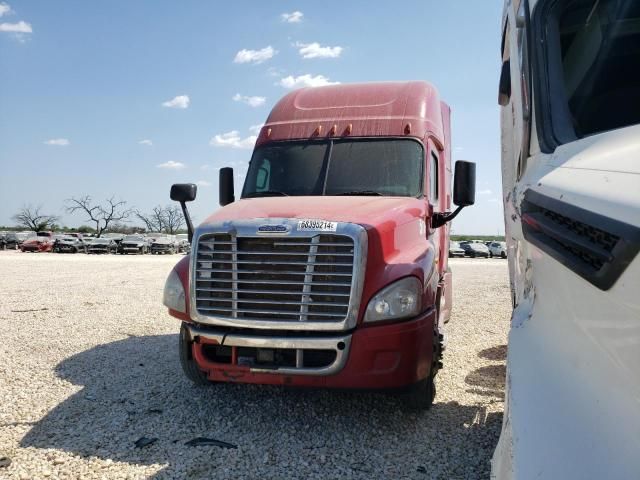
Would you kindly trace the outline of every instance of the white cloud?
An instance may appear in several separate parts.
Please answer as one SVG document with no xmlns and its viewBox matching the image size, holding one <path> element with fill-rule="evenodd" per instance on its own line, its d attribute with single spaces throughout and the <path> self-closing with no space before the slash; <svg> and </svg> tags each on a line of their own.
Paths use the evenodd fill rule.
<svg viewBox="0 0 640 480">
<path fill-rule="evenodd" d="M 252 107 L 258 107 L 264 105 L 266 101 L 266 97 L 258 96 L 244 96 L 238 93 L 231 98 L 235 101 L 244 103 Z"/>
<path fill-rule="evenodd" d="M 477 192 L 477 194 L 482 195 L 489 195 L 493 193 L 492 190 L 488 189 L 484 189 Z"/>
<path fill-rule="evenodd" d="M 257 125 L 253 125 L 249 127 L 249 132 L 255 135 L 258 135 L 261 129 L 264 125 L 265 124 L 259 124 Z"/>
<path fill-rule="evenodd" d="M 278 84 L 283 87 L 291 89 L 295 88 L 308 87 L 314 87 L 338 84 L 339 82 L 332 82 L 327 78 L 322 75 L 313 76 L 310 74 L 305 74 L 296 77 L 290 76 L 285 77 L 280 80 Z"/>
<path fill-rule="evenodd" d="M 180 162 L 171 161 L 172 160 L 156 165 L 157 168 L 171 169 L 175 169 L 176 170 L 185 168 L 185 164 L 184 164 Z"/>
<path fill-rule="evenodd" d="M 162 106 L 170 108 L 177 108 L 184 109 L 188 108 L 190 103 L 190 99 L 188 95 L 179 95 L 170 100 L 163 102 Z"/>
<path fill-rule="evenodd" d="M 3 2 L 1 3 L 0 4 L 0 17 L 2 17 L 4 15 L 12 12 L 11 7 L 7 4 Z"/>
<path fill-rule="evenodd" d="M 153 142 L 149 139 L 144 139 L 137 142 L 141 145 L 152 146 L 153 144 Z"/>
<path fill-rule="evenodd" d="M 32 28 L 31 24 L 23 21 L 19 21 L 18 23 L 0 23 L 0 32 L 8 32 L 20 34 L 32 33 Z"/>
<path fill-rule="evenodd" d="M 298 11 L 293 11 L 295 12 L 281 14 L 281 18 L 283 22 L 292 23 L 300 23 L 302 20 L 304 15 L 302 12 Z"/>
<path fill-rule="evenodd" d="M 56 139 L 50 139 L 43 142 L 47 145 L 58 146 L 66 146 L 70 145 L 70 141 L 68 139 L 64 138 L 58 138 Z"/>
<path fill-rule="evenodd" d="M 201 187 L 207 187 L 211 186 L 211 183 L 207 181 L 203 180 L 199 180 L 201 181 L 197 181 L 196 184 Z"/>
<path fill-rule="evenodd" d="M 326 46 L 322 46 L 316 42 L 307 44 L 301 43 L 296 43 L 295 46 L 299 49 L 299 53 L 304 59 L 323 58 L 338 58 L 341 54 L 344 48 L 339 46 L 332 47 Z"/>
<path fill-rule="evenodd" d="M 270 45 L 264 48 L 259 50 L 251 50 L 243 49 L 238 52 L 232 62 L 242 64 L 247 63 L 259 64 L 273 57 L 277 52 Z"/>
<path fill-rule="evenodd" d="M 215 135 L 210 141 L 210 145 L 218 147 L 227 147 L 239 149 L 252 149 L 257 139 L 257 135 L 251 135 L 245 138 L 241 138 L 240 133 L 236 130 L 234 130 L 229 132 Z"/>
</svg>

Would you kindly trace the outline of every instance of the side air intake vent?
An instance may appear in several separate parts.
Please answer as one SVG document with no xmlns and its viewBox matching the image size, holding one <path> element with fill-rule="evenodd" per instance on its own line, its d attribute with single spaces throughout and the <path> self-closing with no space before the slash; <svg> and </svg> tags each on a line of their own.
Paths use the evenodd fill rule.
<svg viewBox="0 0 640 480">
<path fill-rule="evenodd" d="M 528 189 L 522 204 L 523 233 L 527 240 L 600 289 L 607 290 L 613 285 L 636 255 L 640 247 L 640 228 L 594 213 Z"/>
</svg>

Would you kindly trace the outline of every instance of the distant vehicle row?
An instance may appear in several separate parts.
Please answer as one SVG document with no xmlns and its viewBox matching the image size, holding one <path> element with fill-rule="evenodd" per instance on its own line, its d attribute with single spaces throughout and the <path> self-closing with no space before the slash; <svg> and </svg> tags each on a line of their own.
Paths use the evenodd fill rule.
<svg viewBox="0 0 640 480">
<path fill-rule="evenodd" d="M 18 249 L 24 252 L 86 253 L 91 254 L 172 254 L 190 252 L 190 245 L 186 234 L 168 235 L 162 234 L 130 235 L 106 234 L 101 237 L 93 237 L 77 233 L 55 234 L 51 232 L 9 232 L 0 234 L 0 249 Z"/>
<path fill-rule="evenodd" d="M 473 258 L 480 257 L 491 258 L 493 257 L 506 258 L 507 254 L 506 249 L 506 243 L 504 242 L 489 241 L 485 242 L 475 240 L 473 241 L 467 241 L 459 242 L 451 241 L 449 248 L 449 257 L 465 257 L 465 256 Z"/>
</svg>

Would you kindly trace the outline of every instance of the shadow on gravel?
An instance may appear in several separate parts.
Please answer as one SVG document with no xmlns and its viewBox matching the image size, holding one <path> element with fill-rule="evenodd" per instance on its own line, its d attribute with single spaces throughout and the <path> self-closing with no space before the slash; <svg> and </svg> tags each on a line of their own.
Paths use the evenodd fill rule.
<svg viewBox="0 0 640 480">
<path fill-rule="evenodd" d="M 501 363 L 480 367 L 468 374 L 465 378 L 465 382 L 473 388 L 467 390 L 467 392 L 490 397 L 495 397 L 499 399 L 504 399 L 506 368 L 505 364 L 507 352 L 507 345 L 500 345 L 482 350 L 478 353 L 478 357 Z"/>
<path fill-rule="evenodd" d="M 89 349 L 63 361 L 56 368 L 57 376 L 83 388 L 52 410 L 26 434 L 19 446 L 63 450 L 82 457 L 94 457 L 141 465 L 159 464 L 165 466 L 154 478 L 184 477 L 193 478 L 241 478 L 274 477 L 333 478 L 348 476 L 352 478 L 488 478 L 490 458 L 500 432 L 502 413 L 488 413 L 485 406 L 463 406 L 456 402 L 436 403 L 428 413 L 419 414 L 403 412 L 398 398 L 391 395 L 335 392 L 323 390 L 295 390 L 278 387 L 224 384 L 196 388 L 183 377 L 177 358 L 177 335 L 134 337 Z M 196 437 L 209 437 L 237 445 L 238 449 L 223 449 L 215 446 L 189 447 L 184 443 Z M 134 443 L 142 437 L 157 438 L 155 442 L 143 448 L 135 448 Z M 475 371 L 470 376 L 481 384 L 484 373 Z"/>
<path fill-rule="evenodd" d="M 482 350 L 478 353 L 478 357 L 483 358 L 488 360 L 501 361 L 506 360 L 507 354 L 507 345 L 497 345 L 499 346 L 492 347 Z"/>
</svg>

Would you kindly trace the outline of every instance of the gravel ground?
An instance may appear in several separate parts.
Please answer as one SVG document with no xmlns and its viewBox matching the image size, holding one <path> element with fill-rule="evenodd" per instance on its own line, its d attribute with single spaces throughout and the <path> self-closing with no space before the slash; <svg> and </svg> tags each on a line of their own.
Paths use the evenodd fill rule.
<svg viewBox="0 0 640 480">
<path fill-rule="evenodd" d="M 198 389 L 182 376 L 177 357 L 178 322 L 167 315 L 160 299 L 164 280 L 179 256 L 99 256 L 0 252 L 0 446 L 0 456 L 12 459 L 9 467 L 0 467 L 0 478 L 325 478 L 444 478 L 487 478 L 502 419 L 506 346 L 510 309 L 506 260 L 458 259 L 451 262 L 454 273 L 454 311 L 448 327 L 449 341 L 444 358 L 444 369 L 438 374 L 436 403 L 427 414 L 406 413 L 395 396 L 224 384 Z M 237 450 L 211 446 L 189 447 L 184 442 L 204 435 L 237 445 Z M 158 438 L 154 444 L 135 449 L 134 442 L 142 437 Z"/>
</svg>

